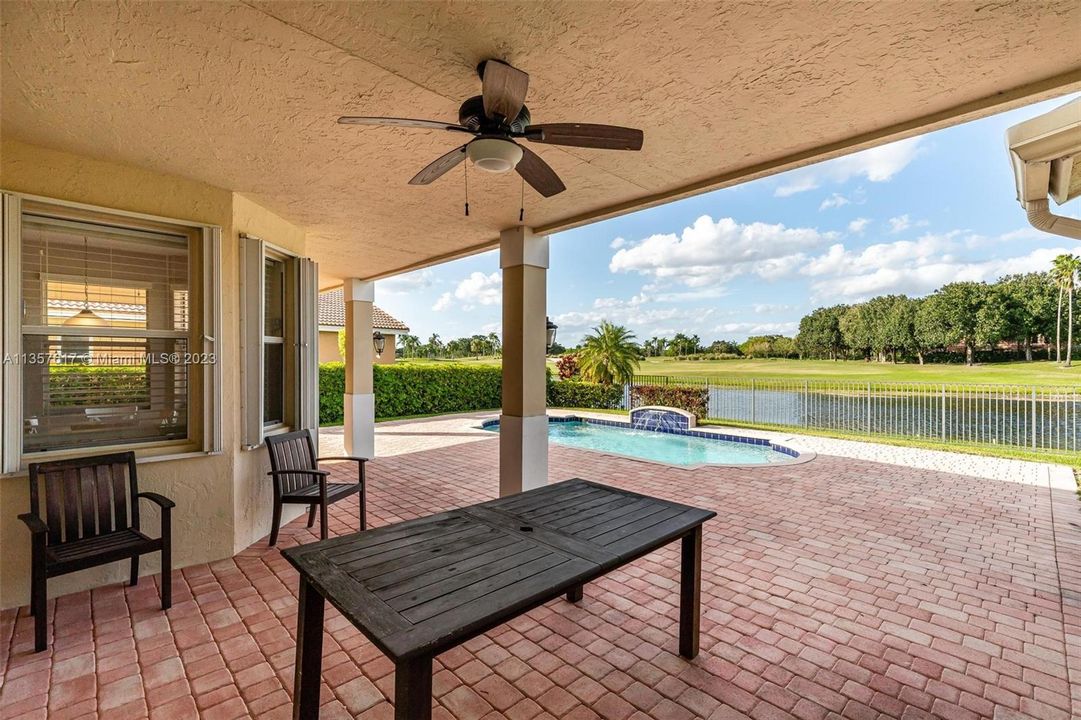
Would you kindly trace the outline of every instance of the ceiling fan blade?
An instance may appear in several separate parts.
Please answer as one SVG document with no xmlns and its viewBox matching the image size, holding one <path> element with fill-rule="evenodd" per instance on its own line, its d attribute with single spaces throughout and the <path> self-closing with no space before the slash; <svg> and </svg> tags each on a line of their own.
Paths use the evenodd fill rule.
<svg viewBox="0 0 1081 720">
<path fill-rule="evenodd" d="M 500 61 L 489 60 L 484 63 L 482 79 L 482 92 L 484 112 L 489 119 L 503 118 L 509 123 L 517 117 L 522 108 L 528 88 L 529 78 L 528 74 Z"/>
<path fill-rule="evenodd" d="M 425 185 L 429 184 L 446 173 L 464 160 L 466 156 L 466 146 L 464 145 L 445 154 L 428 165 L 419 172 L 408 183 L 412 185 Z"/>
<path fill-rule="evenodd" d="M 344 116 L 337 119 L 338 124 L 366 125 L 377 125 L 458 131 L 472 133 L 468 128 L 456 124 L 437 121 L 416 119 L 385 117 L 370 117 Z"/>
<path fill-rule="evenodd" d="M 517 173 L 532 187 L 544 197 L 551 197 L 565 190 L 565 186 L 554 170 L 537 155 L 526 147 L 522 147 L 523 156 L 516 167 Z"/>
<path fill-rule="evenodd" d="M 527 140 L 540 143 L 579 147 L 636 151 L 641 149 L 643 142 L 643 132 L 638 129 L 607 125 L 576 123 L 555 123 L 527 126 L 522 134 Z"/>
</svg>

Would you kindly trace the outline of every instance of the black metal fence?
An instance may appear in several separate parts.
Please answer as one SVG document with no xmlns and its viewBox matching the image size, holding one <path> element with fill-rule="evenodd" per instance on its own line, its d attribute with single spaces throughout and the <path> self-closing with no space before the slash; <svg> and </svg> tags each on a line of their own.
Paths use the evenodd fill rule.
<svg viewBox="0 0 1081 720">
<path fill-rule="evenodd" d="M 635 375 L 632 385 L 674 385 L 704 388 L 708 393 L 707 417 L 712 420 L 834 431 L 872 436 L 892 436 L 934 441 L 1005 446 L 1036 450 L 1081 451 L 1081 388 L 982 384 L 744 378 Z M 630 384 L 624 392 L 624 405 L 631 407 Z"/>
</svg>

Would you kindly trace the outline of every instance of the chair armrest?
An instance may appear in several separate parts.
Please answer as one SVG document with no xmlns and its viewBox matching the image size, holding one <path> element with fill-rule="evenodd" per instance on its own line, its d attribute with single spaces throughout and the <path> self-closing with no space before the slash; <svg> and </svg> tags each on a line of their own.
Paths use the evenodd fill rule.
<svg viewBox="0 0 1081 720">
<path fill-rule="evenodd" d="M 152 492 L 142 492 L 137 494 L 137 498 L 144 498 L 155 503 L 164 509 L 171 509 L 175 507 L 175 502 L 159 494 Z"/>
<path fill-rule="evenodd" d="M 267 472 L 267 476 L 272 476 L 294 474 L 313 475 L 311 476 L 325 477 L 329 475 L 328 471 L 313 469 L 285 469 L 276 471 L 272 470 Z"/>
<path fill-rule="evenodd" d="M 48 526 L 36 515 L 31 513 L 19 514 L 17 518 L 21 520 L 26 524 L 33 536 L 43 535 L 48 533 Z"/>
<path fill-rule="evenodd" d="M 362 463 L 369 461 L 371 458 L 351 456 L 335 456 L 331 457 L 321 457 L 317 458 L 317 462 L 328 461 L 355 461 Z"/>
</svg>

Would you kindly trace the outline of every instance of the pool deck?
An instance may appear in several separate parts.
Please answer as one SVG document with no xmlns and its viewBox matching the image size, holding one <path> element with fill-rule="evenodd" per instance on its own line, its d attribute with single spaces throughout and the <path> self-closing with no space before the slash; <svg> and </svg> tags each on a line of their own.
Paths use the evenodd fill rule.
<svg viewBox="0 0 1081 720">
<path fill-rule="evenodd" d="M 551 445 L 549 479 L 554 482 L 576 476 L 718 511 L 718 517 L 706 524 L 703 542 L 701 655 L 689 662 L 677 654 L 679 547 L 666 547 L 587 585 L 580 606 L 556 600 L 436 658 L 433 718 L 447 720 L 1070 720 L 1081 715 L 1081 503 L 1053 466 L 770 433 L 819 453 L 802 465 L 687 470 Z M 297 573 L 264 540 L 225 560 L 175 571 L 173 609 L 159 611 L 155 576 L 144 577 L 137 588 L 114 585 L 50 600 L 50 651 L 34 655 L 32 624 L 25 608 L 0 612 L 0 717 L 18 719 L 125 718 L 225 720 L 290 718 L 297 605 Z M 376 459 L 369 466 L 369 520 L 373 528 L 493 498 L 498 492 L 498 439 L 475 426 L 488 413 L 379 424 Z M 335 610 L 328 610 L 320 718 L 386 720 L 392 716 L 393 666 Z M 332 536 L 356 531 L 356 495 L 330 508 Z M 279 548 L 313 541 L 319 535 L 300 518 L 282 529 Z M 340 450 L 341 433 L 323 432 L 323 453 Z M 331 466 L 344 480 L 351 467 Z"/>
<path fill-rule="evenodd" d="M 952 452 L 828 438 L 787 432 L 751 430 L 711 425 L 699 426 L 695 430 L 718 434 L 762 438 L 801 452 L 965 475 L 993 480 L 1046 485 L 1054 489 L 1068 491 L 1076 489 L 1072 468 L 1063 465 L 981 456 Z M 446 415 L 430 418 L 377 423 L 375 452 L 379 457 L 479 441 L 491 437 L 491 433 L 480 429 L 481 421 L 499 418 L 495 411 Z M 336 454 L 344 451 L 341 427 L 323 428 L 320 433 L 321 453 Z M 549 409 L 550 416 L 574 416 L 607 420 L 626 420 L 626 415 L 575 410 Z"/>
</svg>

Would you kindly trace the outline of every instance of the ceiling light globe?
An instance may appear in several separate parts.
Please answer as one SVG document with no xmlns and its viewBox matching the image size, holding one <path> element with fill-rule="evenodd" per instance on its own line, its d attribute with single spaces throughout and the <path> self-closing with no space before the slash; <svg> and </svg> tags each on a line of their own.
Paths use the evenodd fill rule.
<svg viewBox="0 0 1081 720">
<path fill-rule="evenodd" d="M 474 166 L 487 172 L 496 173 L 504 173 L 514 169 L 523 156 L 523 149 L 512 141 L 498 138 L 478 138 L 469 143 L 467 147 L 467 156 Z"/>
</svg>

